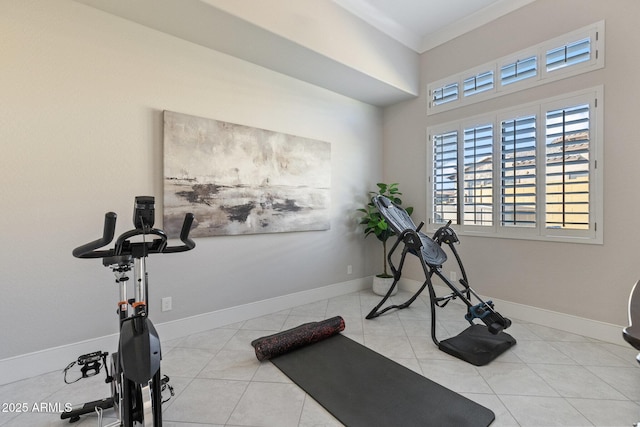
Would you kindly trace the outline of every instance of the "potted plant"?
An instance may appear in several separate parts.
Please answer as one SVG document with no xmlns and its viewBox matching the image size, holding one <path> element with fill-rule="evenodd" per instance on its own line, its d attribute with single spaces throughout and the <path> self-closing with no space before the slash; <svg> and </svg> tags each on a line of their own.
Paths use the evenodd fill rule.
<svg viewBox="0 0 640 427">
<path fill-rule="evenodd" d="M 383 273 L 377 274 L 374 278 L 373 289 L 374 293 L 381 295 L 385 295 L 393 282 L 393 276 L 388 273 L 387 268 L 387 254 L 386 241 L 395 234 L 394 233 L 373 203 L 370 201 L 365 207 L 357 210 L 363 214 L 360 222 L 364 227 L 365 238 L 370 235 L 374 235 L 383 245 Z M 377 183 L 378 188 L 377 192 L 372 191 L 368 193 L 372 197 L 375 195 L 382 195 L 388 198 L 396 204 L 401 206 L 402 200 L 398 197 L 402 195 L 398 188 L 398 183 L 387 184 L 383 183 Z M 410 216 L 413 211 L 413 207 L 406 207 L 405 209 Z M 398 290 L 395 288 L 394 293 Z"/>
</svg>

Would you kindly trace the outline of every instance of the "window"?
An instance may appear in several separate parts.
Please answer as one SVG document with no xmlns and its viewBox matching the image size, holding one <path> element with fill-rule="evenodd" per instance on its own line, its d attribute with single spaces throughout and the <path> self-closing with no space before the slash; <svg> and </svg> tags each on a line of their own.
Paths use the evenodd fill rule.
<svg viewBox="0 0 640 427">
<path fill-rule="evenodd" d="M 531 56 L 521 60 L 519 59 L 501 66 L 500 73 L 501 84 L 504 86 L 509 84 L 521 81 L 528 78 L 535 77 L 537 74 L 537 56 Z"/>
<path fill-rule="evenodd" d="M 546 52 L 546 69 L 548 72 L 578 64 L 582 62 L 589 61 L 591 57 L 591 47 L 590 38 L 586 38 L 584 39 L 555 48 Z"/>
<path fill-rule="evenodd" d="M 545 223 L 547 228 L 574 229 L 584 230 L 589 228 L 590 217 L 589 213 L 590 167 L 589 157 L 590 147 L 590 104 L 584 104 L 553 110 L 546 112 L 545 136 L 546 140 L 545 167 L 546 178 L 545 197 Z"/>
<path fill-rule="evenodd" d="M 466 78 L 464 81 L 463 92 L 465 97 L 480 93 L 489 90 L 493 89 L 494 85 L 494 75 L 493 71 L 488 71 Z"/>
<path fill-rule="evenodd" d="M 458 182 L 457 149 L 458 133 L 455 131 L 451 132 L 445 132 L 438 135 L 434 135 L 432 143 L 433 197 L 433 216 L 438 223 L 445 223 L 450 220 L 453 224 L 458 224 L 458 209 L 457 205 L 458 195 Z"/>
<path fill-rule="evenodd" d="M 463 164 L 464 168 L 463 175 L 464 206 L 463 225 L 490 226 L 493 222 L 493 123 L 464 128 L 463 152 L 464 160 Z"/>
<path fill-rule="evenodd" d="M 458 98 L 458 83 L 452 83 L 433 90 L 432 95 L 432 103 L 435 105 L 440 105 L 457 100 Z"/>
<path fill-rule="evenodd" d="M 501 182 L 500 219 L 502 227 L 536 227 L 536 194 L 537 184 L 536 177 L 537 173 L 536 160 L 536 130 L 537 120 L 536 115 L 526 115 L 528 116 L 510 118 L 501 121 Z"/>
<path fill-rule="evenodd" d="M 602 215 L 602 191 L 602 172 L 598 167 L 597 159 L 602 155 L 602 107 L 597 105 L 604 88 L 598 87 L 478 117 L 440 125 L 429 129 L 430 161 L 428 207 L 430 228 L 449 221 L 458 224 L 460 233 L 489 235 L 500 237 L 602 243 L 602 226 L 598 227 Z"/>
<path fill-rule="evenodd" d="M 604 67 L 604 20 L 588 26 L 479 66 L 429 84 L 427 88 L 430 98 L 427 108 L 428 115 L 450 110 L 489 99 L 591 71 Z"/>
</svg>

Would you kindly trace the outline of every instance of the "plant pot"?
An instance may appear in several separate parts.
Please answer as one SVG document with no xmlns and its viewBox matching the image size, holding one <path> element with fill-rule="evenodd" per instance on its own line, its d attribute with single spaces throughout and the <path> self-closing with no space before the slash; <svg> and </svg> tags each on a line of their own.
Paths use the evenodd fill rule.
<svg viewBox="0 0 640 427">
<path fill-rule="evenodd" d="M 383 296 L 386 295 L 394 280 L 393 277 L 384 277 L 374 276 L 372 289 L 375 294 Z M 392 295 L 397 294 L 398 286 L 396 285 L 391 294 Z"/>
</svg>

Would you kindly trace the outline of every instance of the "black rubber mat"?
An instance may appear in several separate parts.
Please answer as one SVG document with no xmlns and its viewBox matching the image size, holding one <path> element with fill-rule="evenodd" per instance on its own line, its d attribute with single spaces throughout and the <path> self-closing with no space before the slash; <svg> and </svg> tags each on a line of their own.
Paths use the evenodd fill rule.
<svg viewBox="0 0 640 427">
<path fill-rule="evenodd" d="M 440 342 L 439 347 L 444 352 L 478 366 L 486 365 L 516 344 L 516 340 L 510 335 L 504 332 L 495 335 L 490 333 L 485 325 L 474 324 L 466 329 L 458 335 Z"/>
<path fill-rule="evenodd" d="M 327 339 L 271 359 L 272 363 L 341 422 L 349 427 L 400 426 L 406 427 L 413 426 L 488 426 L 496 418 L 492 411 L 434 382 L 342 335 L 336 335 Z"/>
</svg>

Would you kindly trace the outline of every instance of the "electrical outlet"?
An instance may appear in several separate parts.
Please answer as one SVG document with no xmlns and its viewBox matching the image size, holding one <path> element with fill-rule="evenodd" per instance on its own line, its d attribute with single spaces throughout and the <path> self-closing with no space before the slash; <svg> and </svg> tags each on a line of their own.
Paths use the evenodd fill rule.
<svg viewBox="0 0 640 427">
<path fill-rule="evenodd" d="M 163 297 L 161 301 L 161 311 L 163 311 L 163 312 L 172 310 L 172 298 L 170 297 Z"/>
<path fill-rule="evenodd" d="M 450 271 L 449 275 L 452 282 L 456 282 L 457 280 L 457 272 L 455 271 Z"/>
<path fill-rule="evenodd" d="M 347 265 L 347 274 L 350 275 L 353 273 L 352 265 Z"/>
</svg>

